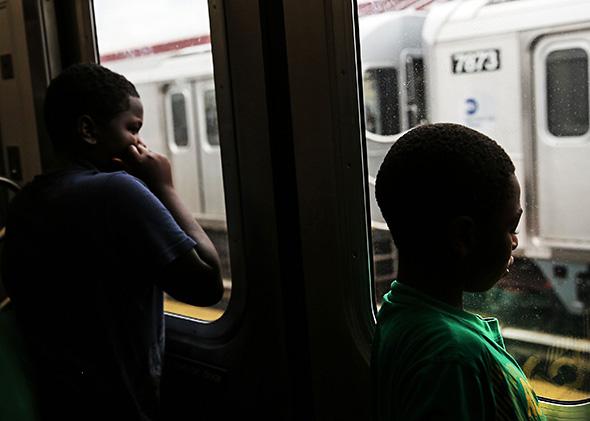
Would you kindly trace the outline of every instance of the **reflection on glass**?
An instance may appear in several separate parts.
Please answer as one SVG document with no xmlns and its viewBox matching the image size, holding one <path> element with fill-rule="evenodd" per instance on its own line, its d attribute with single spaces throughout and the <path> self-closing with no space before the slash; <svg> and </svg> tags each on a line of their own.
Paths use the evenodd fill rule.
<svg viewBox="0 0 590 421">
<path fill-rule="evenodd" d="M 487 293 L 465 295 L 465 309 L 483 316 L 496 316 L 500 321 L 508 350 L 516 358 L 540 396 L 563 401 L 578 401 L 590 398 L 590 238 L 590 216 L 578 210 L 590 207 L 590 174 L 585 173 L 590 159 L 590 134 L 589 83 L 590 9 L 581 14 L 575 0 L 537 2 L 532 0 L 473 2 L 443 1 L 419 2 L 358 0 L 359 33 L 363 71 L 363 85 L 373 242 L 376 301 L 378 306 L 396 273 L 396 253 L 374 199 L 374 178 L 385 154 L 399 133 L 425 121 L 459 123 L 483 132 L 499 142 L 514 161 L 521 184 L 524 215 L 515 263 L 510 273 Z M 570 137 L 563 141 L 555 142 L 555 137 Z"/>
<path fill-rule="evenodd" d="M 213 241 L 222 259 L 222 271 L 226 292 L 221 303 L 211 308 L 192 307 L 166 296 L 165 308 L 167 312 L 209 321 L 218 319 L 226 308 L 231 287 L 231 282 L 220 153 L 219 148 L 207 148 L 203 145 L 219 145 L 208 15 L 207 0 L 156 0 L 148 2 L 140 0 L 102 0 L 94 2 L 98 42 L 101 64 L 127 77 L 138 89 L 144 108 L 144 123 L 140 135 L 152 150 L 165 154 L 170 159 L 176 190 Z M 208 90 L 203 91 L 203 86 L 209 86 Z"/>
</svg>

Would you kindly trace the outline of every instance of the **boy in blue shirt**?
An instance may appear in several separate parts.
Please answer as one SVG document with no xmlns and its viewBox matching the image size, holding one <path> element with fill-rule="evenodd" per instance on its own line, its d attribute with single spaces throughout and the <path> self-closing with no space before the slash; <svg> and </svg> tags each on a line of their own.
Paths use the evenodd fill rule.
<svg viewBox="0 0 590 421">
<path fill-rule="evenodd" d="M 45 102 L 46 127 L 61 162 L 60 169 L 35 177 L 12 202 L 9 214 L 2 268 L 3 277 L 35 366 L 41 418 L 51 420 L 156 420 L 159 416 L 159 389 L 164 345 L 163 290 L 177 299 L 194 305 L 207 306 L 220 301 L 223 292 L 218 255 L 211 241 L 179 198 L 173 186 L 170 163 L 166 157 L 148 149 L 139 135 L 143 120 L 143 108 L 135 87 L 122 76 L 94 63 L 71 66 L 50 83 Z"/>
<path fill-rule="evenodd" d="M 398 276 L 385 296 L 379 314 L 372 352 L 372 381 L 375 399 L 374 418 L 379 421 L 404 420 L 544 420 L 535 394 L 515 360 L 506 352 L 497 319 L 485 319 L 463 310 L 463 291 L 476 292 L 488 290 L 507 272 L 514 259 L 511 254 L 518 244 L 516 229 L 521 216 L 520 189 L 511 160 L 498 144 L 481 133 L 460 125 L 443 123 L 420 126 L 406 133 L 391 147 L 377 175 L 376 198 L 397 247 L 399 259 Z"/>
</svg>

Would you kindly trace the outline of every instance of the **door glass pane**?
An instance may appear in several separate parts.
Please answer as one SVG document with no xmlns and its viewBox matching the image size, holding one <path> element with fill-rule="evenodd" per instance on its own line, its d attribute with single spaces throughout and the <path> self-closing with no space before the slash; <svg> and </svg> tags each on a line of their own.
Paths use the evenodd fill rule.
<svg viewBox="0 0 590 421">
<path fill-rule="evenodd" d="M 189 143 L 188 120 L 185 95 L 178 93 L 174 93 L 170 98 L 171 104 L 172 124 L 174 143 L 180 147 L 186 147 Z"/>
<path fill-rule="evenodd" d="M 407 101 L 408 127 L 414 127 L 426 119 L 425 89 L 423 59 L 420 57 L 407 56 L 406 61 L 406 74 L 407 80 L 405 88 Z"/>
<path fill-rule="evenodd" d="M 219 136 L 217 116 L 216 105 L 216 100 L 215 93 L 214 89 L 209 89 L 204 92 L 205 115 L 206 119 L 206 126 L 207 140 L 210 146 L 219 146 Z"/>
<path fill-rule="evenodd" d="M 211 308 L 192 307 L 166 296 L 165 311 L 211 322 L 220 317 L 227 305 L 231 288 L 231 281 L 220 152 L 219 147 L 211 148 L 202 145 L 219 145 L 209 26 L 208 5 L 206 0 L 156 0 L 147 2 L 142 0 L 99 0 L 94 2 L 97 36 L 101 64 L 127 77 L 137 87 L 144 109 L 144 122 L 140 134 L 150 148 L 167 156 L 171 162 L 175 186 L 182 199 L 213 241 L 221 257 L 225 292 L 222 302 Z M 201 85 L 211 86 L 203 102 Z"/>
<path fill-rule="evenodd" d="M 568 136 L 579 136 L 587 133 L 589 122 L 588 91 L 588 57 L 586 51 L 580 48 L 552 51 L 548 56 L 546 65 L 547 89 L 547 109 L 548 129 L 554 135 L 559 137 Z"/>
<path fill-rule="evenodd" d="M 365 118 L 367 130 L 373 133 L 381 135 L 391 135 L 399 132 L 399 114 L 398 107 L 399 99 L 397 85 L 397 70 L 393 68 L 378 68 L 365 71 L 364 76 L 365 108 Z"/>
<path fill-rule="evenodd" d="M 384 294 L 397 274 L 397 252 L 374 198 L 374 180 L 385 154 L 403 131 L 424 121 L 457 123 L 471 127 L 495 139 L 512 158 L 522 190 L 520 203 L 525 212 L 519 227 L 519 246 L 509 273 L 486 293 L 465 294 L 464 306 L 467 311 L 499 319 L 507 348 L 523 369 L 539 396 L 557 400 L 578 402 L 590 398 L 590 239 L 590 218 L 584 210 L 590 206 L 590 174 L 586 173 L 590 161 L 588 52 L 590 44 L 590 11 L 582 17 L 575 1 L 564 0 L 557 5 L 550 2 L 518 1 L 464 2 L 447 1 L 419 2 L 358 0 L 360 47 L 362 64 L 373 245 L 376 301 L 379 309 Z M 564 148 L 540 136 L 553 136 L 578 138 Z M 381 100 L 400 94 L 400 100 L 388 102 L 393 109 L 384 114 Z M 392 124 L 385 119 L 397 113 L 403 119 L 402 124 Z M 382 82 L 397 73 L 402 86 Z M 546 48 L 553 36 L 555 47 Z"/>
</svg>

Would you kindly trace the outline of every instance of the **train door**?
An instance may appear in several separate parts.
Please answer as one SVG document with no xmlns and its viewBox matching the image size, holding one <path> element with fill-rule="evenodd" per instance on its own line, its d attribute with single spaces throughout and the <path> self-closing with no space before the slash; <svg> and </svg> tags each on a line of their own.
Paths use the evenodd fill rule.
<svg viewBox="0 0 590 421">
<path fill-rule="evenodd" d="M 179 193 L 190 209 L 198 214 L 204 213 L 204 203 L 203 180 L 201 166 L 197 164 L 200 146 L 193 117 L 195 107 L 189 84 L 181 83 L 175 83 L 167 89 L 165 96 L 166 136 L 168 153 L 171 163 L 175 185 Z M 146 107 L 150 105 L 144 100 Z M 146 126 L 150 122 L 146 120 Z"/>
<path fill-rule="evenodd" d="M 197 157 L 199 170 L 201 174 L 199 185 L 203 196 L 202 209 L 203 213 L 213 220 L 225 220 L 225 210 L 223 188 L 220 188 L 223 184 L 221 158 L 216 103 L 215 89 L 213 80 L 198 81 L 194 86 L 195 107 L 194 114 L 197 123 L 198 143 Z"/>
<path fill-rule="evenodd" d="M 587 209 L 590 202 L 590 186 L 586 182 L 590 175 L 588 164 L 590 160 L 589 103 L 589 78 L 590 30 L 543 36 L 535 46 L 533 55 L 534 59 L 535 128 L 536 172 L 536 195 L 538 202 L 538 235 L 544 245 L 566 248 L 579 247 L 585 244 L 586 249 L 590 246 L 590 226 L 587 222 Z"/>
</svg>

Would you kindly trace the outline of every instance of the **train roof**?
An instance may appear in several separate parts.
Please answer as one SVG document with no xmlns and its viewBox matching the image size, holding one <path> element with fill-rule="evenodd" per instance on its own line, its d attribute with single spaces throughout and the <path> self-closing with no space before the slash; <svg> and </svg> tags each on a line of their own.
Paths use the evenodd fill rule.
<svg viewBox="0 0 590 421">
<path fill-rule="evenodd" d="M 213 72 L 213 67 L 210 44 L 205 45 L 189 47 L 179 50 L 155 54 L 148 54 L 141 56 L 130 56 L 126 58 L 105 62 L 104 65 L 117 72 L 124 74 L 136 84 L 155 82 L 173 81 L 179 79 L 187 79 L 212 78 Z"/>
<path fill-rule="evenodd" d="M 394 11 L 362 17 L 359 21 L 359 32 L 361 43 L 361 57 L 364 65 L 384 65 L 397 66 L 403 50 L 410 48 L 418 49 L 421 45 L 421 32 L 426 12 L 414 10 L 404 10 L 402 11 Z"/>
<path fill-rule="evenodd" d="M 488 36 L 498 34 L 522 32 L 547 27 L 579 23 L 590 20 L 590 9 L 588 0 L 457 0 L 433 5 L 426 20 L 423 33 L 424 40 L 427 44 L 468 38 Z"/>
</svg>

